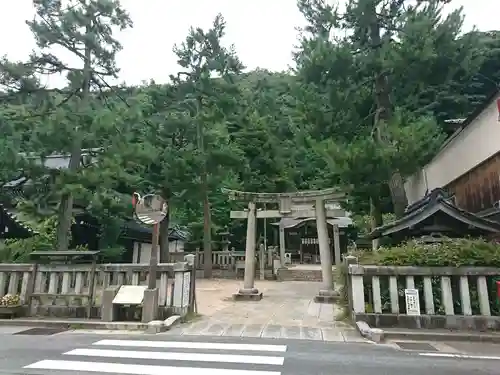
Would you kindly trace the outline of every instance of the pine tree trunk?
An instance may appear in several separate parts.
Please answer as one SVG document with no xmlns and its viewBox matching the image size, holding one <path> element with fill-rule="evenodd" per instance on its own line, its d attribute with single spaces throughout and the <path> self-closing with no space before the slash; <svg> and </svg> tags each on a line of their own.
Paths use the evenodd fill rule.
<svg viewBox="0 0 500 375">
<path fill-rule="evenodd" d="M 61 198 L 58 213 L 57 240 L 57 251 L 63 251 L 68 250 L 69 246 L 70 238 L 70 233 L 72 217 L 73 199 L 72 194 L 68 193 L 64 193 Z"/>
<path fill-rule="evenodd" d="M 208 193 L 208 187 L 207 174 L 206 169 L 202 175 L 202 179 L 204 198 L 203 202 L 204 222 L 204 234 L 203 238 L 204 260 L 204 278 L 212 278 L 212 250 L 211 243 L 212 245 L 211 236 L 211 218 L 210 205 Z"/>
<path fill-rule="evenodd" d="M 207 162 L 207 158 L 205 146 L 203 123 L 198 121 L 197 131 L 198 145 L 199 150 L 201 153 L 203 158 L 202 162 L 201 181 L 201 186 L 203 198 L 203 215 L 204 219 L 203 226 L 203 234 L 204 274 L 205 278 L 212 278 L 212 260 L 211 219 L 211 212 L 210 208 L 208 179 Z M 198 106 L 200 109 L 202 105 L 201 98 L 198 98 Z"/>
<path fill-rule="evenodd" d="M 70 244 L 72 220 L 73 216 L 73 197 L 71 193 L 65 193 L 61 198 L 58 216 L 57 239 L 57 249 L 61 251 L 67 250 Z M 84 54 L 85 58 L 83 72 L 83 77 L 81 97 L 79 105 L 80 114 L 81 113 L 87 110 L 87 102 L 90 90 L 91 66 L 91 47 L 86 45 Z M 82 153 L 82 141 L 80 132 L 81 130 L 77 127 L 73 141 L 68 169 L 71 174 L 77 172 L 80 166 Z M 87 34 L 91 32 L 91 25 L 88 25 L 86 31 Z"/>
<path fill-rule="evenodd" d="M 166 263 L 170 262 L 169 241 L 169 220 L 170 216 L 169 214 L 169 210 L 167 210 L 167 214 L 165 218 L 160 222 L 160 236 L 159 241 L 160 253 L 160 257 L 159 262 Z"/>
<path fill-rule="evenodd" d="M 375 100 L 377 108 L 374 123 L 376 130 L 376 138 L 378 142 L 382 144 L 390 142 L 385 133 L 385 125 L 390 122 L 393 116 L 393 106 L 390 97 L 390 88 L 387 75 L 382 64 L 378 63 L 379 70 L 376 74 L 375 81 Z M 393 170 L 388 183 L 390 189 L 392 202 L 394 207 L 394 212 L 397 217 L 402 217 L 407 206 L 407 197 L 404 188 L 404 182 L 401 173 L 397 170 Z M 375 4 L 373 4 L 370 16 L 371 20 L 370 27 L 370 37 L 373 51 L 379 51 L 382 44 L 380 33 L 380 29 L 379 20 L 376 13 Z M 378 53 L 377 59 L 381 58 L 380 53 Z"/>
<path fill-rule="evenodd" d="M 371 231 L 372 231 L 379 227 L 383 225 L 383 220 L 382 211 L 380 205 L 380 199 L 377 195 L 376 197 L 370 197 L 370 209 Z M 377 250 L 379 246 L 379 239 L 373 239 L 372 242 L 372 250 Z"/>
<path fill-rule="evenodd" d="M 408 206 L 408 202 L 405 190 L 404 189 L 404 180 L 399 172 L 394 172 L 391 177 L 388 185 L 390 189 L 391 195 L 391 199 L 393 204 L 394 212 L 397 218 L 401 218 L 405 213 L 406 207 Z"/>
</svg>

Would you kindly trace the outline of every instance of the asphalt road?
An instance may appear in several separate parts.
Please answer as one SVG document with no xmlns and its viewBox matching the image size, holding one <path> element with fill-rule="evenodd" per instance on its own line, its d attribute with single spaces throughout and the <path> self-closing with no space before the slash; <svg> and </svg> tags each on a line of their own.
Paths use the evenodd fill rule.
<svg viewBox="0 0 500 375">
<path fill-rule="evenodd" d="M 102 335 L 69 333 L 47 336 L 0 335 L 0 375 L 7 374 L 77 374 L 88 375 L 92 374 L 195 375 L 375 375 L 468 375 L 477 374 L 500 375 L 500 357 L 487 359 L 461 358 L 428 356 L 424 353 L 397 350 L 393 348 L 371 344 L 328 342 L 300 340 L 278 340 L 197 336 L 145 335 Z"/>
</svg>

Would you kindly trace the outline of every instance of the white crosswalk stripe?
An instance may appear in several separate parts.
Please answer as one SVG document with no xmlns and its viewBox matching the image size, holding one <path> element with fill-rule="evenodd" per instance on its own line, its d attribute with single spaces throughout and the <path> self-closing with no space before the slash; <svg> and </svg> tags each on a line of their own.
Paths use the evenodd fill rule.
<svg viewBox="0 0 500 375">
<path fill-rule="evenodd" d="M 79 348 L 71 350 L 62 354 L 63 359 L 46 359 L 23 367 L 27 369 L 73 371 L 96 373 L 107 373 L 141 375 L 163 375 L 169 371 L 174 371 L 175 375 L 281 375 L 280 367 L 285 363 L 283 355 L 287 349 L 286 345 L 276 345 L 233 343 L 172 341 L 126 340 L 109 340 L 96 341 L 91 348 Z"/>
<path fill-rule="evenodd" d="M 146 215 L 139 215 L 137 216 L 140 221 L 146 224 L 150 224 L 151 225 L 156 223 L 156 221 L 148 216 Z"/>
</svg>

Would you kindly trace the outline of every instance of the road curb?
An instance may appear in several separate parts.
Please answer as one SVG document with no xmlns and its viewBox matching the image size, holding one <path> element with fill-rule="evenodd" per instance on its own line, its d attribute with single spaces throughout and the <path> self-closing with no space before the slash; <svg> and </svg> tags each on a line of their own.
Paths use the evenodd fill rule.
<svg viewBox="0 0 500 375">
<path fill-rule="evenodd" d="M 165 320 L 164 321 L 164 326 L 165 330 L 169 330 L 174 326 L 178 325 L 182 322 L 181 318 L 182 317 L 178 315 L 174 315 L 172 316 L 171 316 Z"/>
<path fill-rule="evenodd" d="M 174 326 L 181 323 L 181 316 L 177 315 L 174 315 L 164 320 L 152 321 L 148 323 L 136 322 L 105 322 L 99 321 L 77 320 L 72 321 L 64 320 L 19 319 L 5 320 L 0 320 L 0 326 L 13 326 L 30 327 L 51 328 L 72 329 L 76 330 L 80 329 L 85 330 L 107 330 L 130 331 L 145 331 L 145 333 L 154 334 L 170 330 Z"/>
<path fill-rule="evenodd" d="M 174 325 L 180 323 L 181 318 L 182 317 L 178 315 L 174 315 L 162 321 L 158 320 L 150 321 L 147 325 L 146 333 L 151 334 L 155 334 L 167 331 L 171 329 Z"/>
<path fill-rule="evenodd" d="M 383 337 L 387 340 L 403 340 L 426 341 L 460 341 L 473 342 L 496 343 L 500 343 L 500 335 L 487 333 L 475 332 L 426 332 L 422 330 L 418 331 L 406 331 L 386 330 Z"/>
<path fill-rule="evenodd" d="M 371 328 L 366 322 L 362 321 L 357 321 L 356 324 L 357 329 L 360 334 L 365 338 L 376 343 L 379 343 L 383 341 L 385 337 L 384 336 L 384 331 L 378 328 Z"/>
<path fill-rule="evenodd" d="M 376 343 L 380 343 L 384 341 L 391 340 L 429 341 L 462 341 L 473 342 L 496 343 L 500 343 L 500 334 L 496 334 L 479 332 L 437 332 L 422 330 L 415 331 L 407 330 L 394 330 L 396 329 L 385 330 L 370 327 L 366 322 L 362 321 L 356 322 L 356 327 L 359 333 L 364 337 Z"/>
<path fill-rule="evenodd" d="M 0 326 L 11 326 L 32 327 L 55 328 L 73 329 L 106 330 L 126 330 L 130 331 L 139 330 L 145 330 L 148 328 L 148 324 L 137 322 L 105 322 L 95 321 L 77 320 L 73 321 L 63 320 L 50 320 L 28 319 L 14 319 L 10 320 L 0 320 Z"/>
</svg>

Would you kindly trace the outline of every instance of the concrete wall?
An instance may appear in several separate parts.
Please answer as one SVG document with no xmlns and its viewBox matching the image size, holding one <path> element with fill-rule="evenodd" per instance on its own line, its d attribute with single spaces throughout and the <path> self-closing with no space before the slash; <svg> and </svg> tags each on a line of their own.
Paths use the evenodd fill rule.
<svg viewBox="0 0 500 375">
<path fill-rule="evenodd" d="M 426 192 L 436 188 L 444 187 L 474 168 L 489 158 L 500 152 L 500 125 L 496 99 L 470 124 L 462 130 L 455 133 L 430 163 L 412 177 L 408 178 L 405 184 L 405 188 L 408 198 L 410 204 L 422 198 Z"/>
<path fill-rule="evenodd" d="M 150 260 L 151 256 L 151 244 L 148 243 L 134 242 L 132 263 L 143 264 L 148 264 Z M 160 255 L 159 246 L 158 249 L 158 253 L 157 255 L 159 260 Z"/>
</svg>

